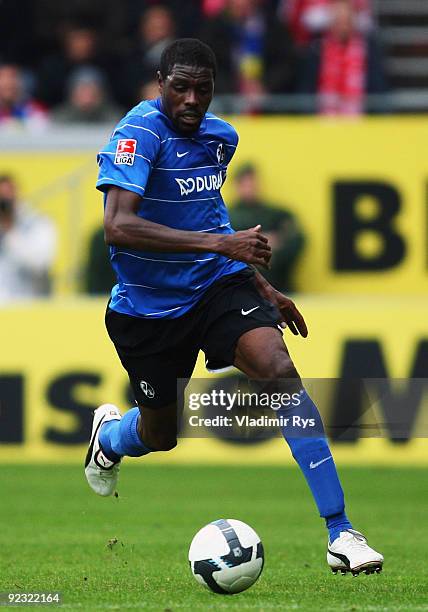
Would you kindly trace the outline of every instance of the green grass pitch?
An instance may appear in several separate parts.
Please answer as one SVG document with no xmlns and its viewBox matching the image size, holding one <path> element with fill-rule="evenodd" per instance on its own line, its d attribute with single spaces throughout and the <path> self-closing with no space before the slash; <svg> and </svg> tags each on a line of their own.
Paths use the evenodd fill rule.
<svg viewBox="0 0 428 612">
<path fill-rule="evenodd" d="M 80 466 L 3 466 L 0 473 L 1 501 L 0 591 L 59 591 L 63 598 L 63 608 L 75 610 L 230 610 L 378 611 L 428 610 L 428 496 L 426 471 L 417 469 L 369 468 L 344 468 L 340 470 L 347 497 L 347 508 L 356 528 L 366 532 L 371 543 L 384 553 L 386 560 L 383 574 L 354 577 L 331 574 L 325 562 L 326 534 L 301 475 L 295 467 L 201 467 L 145 465 L 143 461 L 125 461 L 121 473 L 119 498 L 100 498 L 89 491 Z M 264 543 L 266 559 L 264 571 L 256 585 L 242 594 L 231 596 L 214 595 L 199 586 L 191 575 L 187 561 L 188 546 L 195 532 L 206 523 L 221 517 L 241 519 L 255 528 Z M 118 542 L 107 546 L 115 538 Z"/>
</svg>

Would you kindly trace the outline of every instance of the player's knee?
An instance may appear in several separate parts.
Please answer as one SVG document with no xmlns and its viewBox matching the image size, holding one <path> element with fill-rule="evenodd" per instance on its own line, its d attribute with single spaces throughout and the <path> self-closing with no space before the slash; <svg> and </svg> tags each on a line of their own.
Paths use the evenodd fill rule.
<svg viewBox="0 0 428 612">
<path fill-rule="evenodd" d="M 298 379 L 299 377 L 298 373 L 292 361 L 286 352 L 273 353 L 269 358 L 262 361 L 257 368 L 257 378 L 268 380 L 291 379 Z"/>
</svg>

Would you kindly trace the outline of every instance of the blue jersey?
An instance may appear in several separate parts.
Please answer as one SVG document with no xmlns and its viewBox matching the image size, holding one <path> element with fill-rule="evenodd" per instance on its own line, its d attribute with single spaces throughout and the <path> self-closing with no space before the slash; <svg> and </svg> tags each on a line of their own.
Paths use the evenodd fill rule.
<svg viewBox="0 0 428 612">
<path fill-rule="evenodd" d="M 177 132 L 163 110 L 161 99 L 144 101 L 131 110 L 118 124 L 109 142 L 98 155 L 99 173 L 97 188 L 105 192 L 111 184 L 142 196 L 137 216 L 175 229 L 226 234 L 233 233 L 227 210 L 220 191 L 225 180 L 227 167 L 236 149 L 238 138 L 236 131 L 230 124 L 210 113 L 206 114 L 197 132 L 187 137 Z M 216 253 L 182 253 L 141 251 L 123 247 L 110 247 L 110 258 L 118 280 L 112 291 L 110 307 L 120 313 L 141 317 L 179 317 L 196 304 L 211 284 L 222 276 L 236 272 L 247 267 L 244 263 L 235 261 Z"/>
</svg>

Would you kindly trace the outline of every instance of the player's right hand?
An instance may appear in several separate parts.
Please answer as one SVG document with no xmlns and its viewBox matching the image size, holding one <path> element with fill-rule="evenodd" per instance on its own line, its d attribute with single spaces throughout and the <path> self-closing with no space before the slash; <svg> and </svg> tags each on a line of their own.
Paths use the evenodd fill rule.
<svg viewBox="0 0 428 612">
<path fill-rule="evenodd" d="M 221 254 L 235 260 L 241 261 L 249 264 L 258 265 L 269 270 L 269 264 L 272 254 L 271 248 L 268 242 L 268 237 L 261 232 L 261 226 L 258 225 L 247 230 L 238 231 L 233 234 L 226 234 L 222 243 Z"/>
</svg>

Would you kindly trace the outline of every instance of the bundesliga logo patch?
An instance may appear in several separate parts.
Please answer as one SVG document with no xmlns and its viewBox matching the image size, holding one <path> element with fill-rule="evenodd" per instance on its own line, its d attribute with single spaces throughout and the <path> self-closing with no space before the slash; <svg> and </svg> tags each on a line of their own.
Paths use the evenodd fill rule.
<svg viewBox="0 0 428 612">
<path fill-rule="evenodd" d="M 132 166 L 134 162 L 137 143 L 136 139 L 120 139 L 117 144 L 116 152 L 115 157 L 115 164 L 121 164 L 128 165 Z"/>
</svg>

